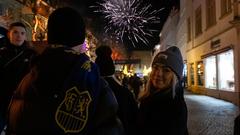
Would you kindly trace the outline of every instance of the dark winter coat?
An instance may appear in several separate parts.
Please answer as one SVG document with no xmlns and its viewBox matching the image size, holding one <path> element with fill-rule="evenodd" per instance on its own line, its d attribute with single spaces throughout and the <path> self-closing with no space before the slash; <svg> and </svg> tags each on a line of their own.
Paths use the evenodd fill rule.
<svg viewBox="0 0 240 135">
<path fill-rule="evenodd" d="M 133 95 L 130 90 L 121 85 L 117 82 L 115 81 L 113 77 L 104 77 L 105 79 L 108 83 L 110 87 L 113 91 L 119 105 L 118 114 L 119 117 L 122 122 L 126 135 L 136 135 L 136 130 L 137 132 L 136 125 L 137 119 L 138 107 L 137 103 Z"/>
<path fill-rule="evenodd" d="M 135 73 L 135 75 L 130 77 L 129 80 L 129 84 L 131 87 L 135 95 L 135 99 L 138 99 L 139 94 L 140 90 L 140 88 L 143 84 L 143 83 L 140 78 L 141 77 L 138 77 Z"/>
<path fill-rule="evenodd" d="M 36 60 L 30 73 L 25 76 L 15 93 L 11 101 L 9 109 L 9 118 L 7 130 L 8 134 L 14 134 L 18 135 L 27 134 L 41 135 L 46 134 L 57 135 L 72 134 L 97 135 L 97 131 L 110 135 L 116 132 L 115 126 L 117 122 L 116 116 L 117 106 L 116 100 L 109 89 L 106 83 L 100 77 L 99 72 L 95 64 L 91 62 L 85 54 L 79 54 L 74 51 L 63 46 L 52 46 L 44 51 Z"/>
<path fill-rule="evenodd" d="M 234 135 L 240 135 L 240 114 L 235 118 L 234 123 Z"/>
<path fill-rule="evenodd" d="M 138 127 L 139 135 L 186 135 L 188 134 L 187 129 L 187 107 L 183 97 L 182 92 L 177 92 L 175 98 L 173 98 L 172 90 L 168 90 L 166 91 L 160 91 L 149 96 L 141 101 L 140 108 L 140 112 L 138 118 Z M 177 86 L 175 91 L 182 91 L 182 88 Z"/>
<path fill-rule="evenodd" d="M 26 74 L 29 71 L 30 67 L 30 63 L 32 59 L 36 56 L 36 52 L 32 49 L 26 46 L 25 44 L 21 46 L 15 46 L 9 43 L 0 48 L 0 116 L 0 130 L 1 132 L 1 128 L 4 124 L 6 111 L 10 101 L 13 92 L 16 88 L 18 84 L 21 80 Z"/>
</svg>

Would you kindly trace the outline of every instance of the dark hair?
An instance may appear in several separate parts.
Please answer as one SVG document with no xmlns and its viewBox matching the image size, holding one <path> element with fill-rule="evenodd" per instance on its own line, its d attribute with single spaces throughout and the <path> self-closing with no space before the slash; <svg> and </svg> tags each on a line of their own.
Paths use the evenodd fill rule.
<svg viewBox="0 0 240 135">
<path fill-rule="evenodd" d="M 26 26 L 21 22 L 15 22 L 11 24 L 10 23 L 9 30 L 9 31 L 14 27 L 23 27 L 26 31 Z"/>
<path fill-rule="evenodd" d="M 100 75 L 102 76 L 106 76 L 113 75 L 115 72 L 115 68 L 114 63 L 111 57 L 112 51 L 110 47 L 105 45 L 101 45 L 103 46 L 99 46 L 95 51 L 95 52 L 97 56 L 96 60 L 95 61 L 95 62 L 98 66 L 100 70 Z"/>
<path fill-rule="evenodd" d="M 95 51 L 95 52 L 98 58 L 99 57 L 105 57 L 103 56 L 107 57 L 111 57 L 112 53 L 112 51 L 110 47 L 105 45 L 101 45 L 103 46 L 99 46 Z"/>
<path fill-rule="evenodd" d="M 83 43 L 85 39 L 86 30 L 85 29 L 85 24 L 83 19 L 79 13 L 75 10 L 69 7 L 62 7 L 64 8 L 59 8 L 52 12 L 50 16 L 49 15 L 47 30 L 48 28 L 48 43 L 53 44 L 60 44 L 65 45 L 71 47 L 78 45 Z"/>
</svg>

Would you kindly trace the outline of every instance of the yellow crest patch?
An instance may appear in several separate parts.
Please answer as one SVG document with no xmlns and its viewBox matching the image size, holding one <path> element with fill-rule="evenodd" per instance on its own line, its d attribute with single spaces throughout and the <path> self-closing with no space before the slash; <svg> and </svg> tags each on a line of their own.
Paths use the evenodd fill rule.
<svg viewBox="0 0 240 135">
<path fill-rule="evenodd" d="M 84 62 L 82 66 L 80 67 L 82 68 L 89 71 L 90 73 L 91 67 L 91 61 L 87 60 L 89 61 Z"/>
<path fill-rule="evenodd" d="M 82 131 L 85 126 L 88 119 L 88 110 L 90 103 L 92 100 L 88 91 L 79 92 L 79 91 L 76 86 L 66 91 L 64 100 L 61 103 L 58 107 L 56 112 L 55 115 L 55 120 L 57 124 L 60 128 L 64 130 L 65 133 L 77 133 Z"/>
</svg>

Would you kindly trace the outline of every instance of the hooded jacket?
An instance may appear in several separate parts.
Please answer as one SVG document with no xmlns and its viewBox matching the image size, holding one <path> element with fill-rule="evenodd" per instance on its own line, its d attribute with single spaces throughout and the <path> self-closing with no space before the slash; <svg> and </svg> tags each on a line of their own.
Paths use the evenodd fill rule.
<svg viewBox="0 0 240 135">
<path fill-rule="evenodd" d="M 100 129 L 102 125 L 106 135 L 110 135 L 106 127 L 114 127 L 115 118 L 117 109 L 117 102 L 113 97 L 106 98 L 107 88 L 106 83 L 100 78 L 98 70 L 95 64 L 91 62 L 85 54 L 79 54 L 72 50 L 63 46 L 53 47 L 48 48 L 36 59 L 34 64 L 33 64 L 31 72 L 26 75 L 15 92 L 9 107 L 9 114 L 7 134 L 14 134 L 18 135 L 27 134 L 41 135 L 46 134 L 58 135 L 69 134 L 90 134 L 95 135 Z M 107 109 L 108 113 L 98 110 L 104 108 Z M 108 120 L 113 122 L 107 125 L 102 123 L 109 123 Z M 112 130 L 113 132 L 117 130 Z"/>
</svg>

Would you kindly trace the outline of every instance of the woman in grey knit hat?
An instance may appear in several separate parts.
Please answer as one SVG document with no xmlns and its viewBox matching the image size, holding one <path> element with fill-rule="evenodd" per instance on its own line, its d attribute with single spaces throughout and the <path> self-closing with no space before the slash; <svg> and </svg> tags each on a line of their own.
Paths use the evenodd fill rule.
<svg viewBox="0 0 240 135">
<path fill-rule="evenodd" d="M 140 98 L 140 109 L 138 117 L 138 123 L 139 135 L 188 135 L 187 126 L 187 107 L 183 95 L 183 88 L 181 84 L 182 75 L 183 69 L 183 63 L 182 56 L 179 49 L 175 45 L 163 51 L 159 52 L 154 58 L 152 64 L 152 70 L 149 77 L 144 93 Z"/>
</svg>

